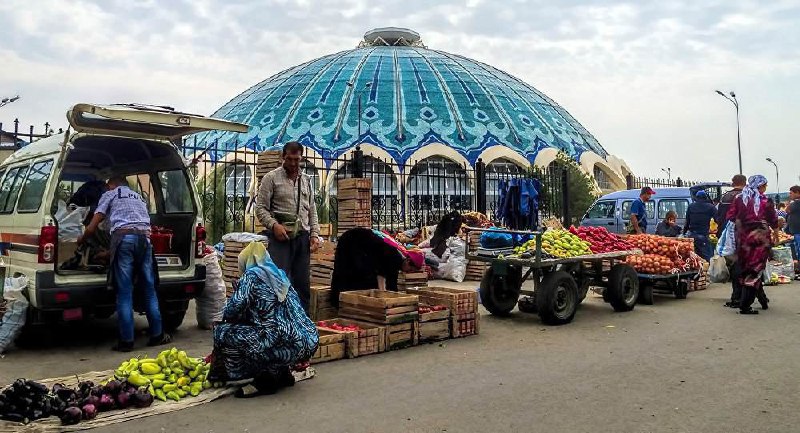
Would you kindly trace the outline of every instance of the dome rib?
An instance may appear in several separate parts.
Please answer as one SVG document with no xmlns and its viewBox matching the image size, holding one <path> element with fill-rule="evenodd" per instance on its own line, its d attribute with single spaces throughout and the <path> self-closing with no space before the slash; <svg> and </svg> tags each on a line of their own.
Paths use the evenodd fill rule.
<svg viewBox="0 0 800 433">
<path fill-rule="evenodd" d="M 417 48 L 413 48 L 425 62 L 433 74 L 438 79 L 439 87 L 443 90 L 448 90 L 443 92 L 444 96 L 448 103 L 450 112 L 454 115 L 454 118 L 458 132 L 459 139 L 463 141 L 465 137 L 463 129 L 463 119 L 461 116 L 461 111 L 457 108 L 455 103 L 452 98 L 452 93 L 438 69 L 434 67 L 431 61 L 425 56 L 421 54 Z"/>
<path fill-rule="evenodd" d="M 445 52 L 437 50 L 432 50 L 435 52 L 451 60 L 456 64 L 467 74 L 471 77 L 474 81 L 483 91 L 492 104 L 494 109 L 506 124 L 514 136 L 514 140 L 518 144 L 522 143 L 512 121 L 508 117 L 507 113 L 500 107 L 498 102 L 492 92 L 489 91 L 482 82 L 475 77 L 466 67 L 453 56 Z"/>
<path fill-rule="evenodd" d="M 354 84 L 348 87 L 347 93 L 339 110 L 338 118 L 336 130 L 333 140 L 337 143 L 340 139 L 340 135 L 342 126 L 345 120 L 345 114 L 350 103 L 351 96 L 357 91 L 358 82 L 358 78 L 363 67 L 367 60 L 377 48 L 370 48 L 368 53 L 362 56 L 350 79 L 347 81 Z"/>
<path fill-rule="evenodd" d="M 280 130 L 272 144 L 277 145 L 283 136 L 288 126 L 294 118 L 299 107 L 305 99 L 308 93 L 317 83 L 320 77 L 325 74 L 336 61 L 343 57 L 346 52 L 342 52 L 327 57 L 331 59 L 326 64 L 319 69 L 313 78 L 314 79 L 309 80 L 305 87 L 288 112 Z"/>
</svg>

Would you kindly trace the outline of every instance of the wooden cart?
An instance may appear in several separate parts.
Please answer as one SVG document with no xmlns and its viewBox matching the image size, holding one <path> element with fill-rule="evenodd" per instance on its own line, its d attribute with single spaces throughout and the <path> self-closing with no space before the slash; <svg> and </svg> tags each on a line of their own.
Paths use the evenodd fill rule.
<svg viewBox="0 0 800 433">
<path fill-rule="evenodd" d="M 560 259 L 544 258 L 542 252 L 542 232 L 534 232 L 492 229 L 498 233 L 529 235 L 535 239 L 536 250 L 527 257 L 522 258 L 490 257 L 474 254 L 466 246 L 466 255 L 469 260 L 483 261 L 490 264 L 483 276 L 480 287 L 481 302 L 491 314 L 501 316 L 508 315 L 518 303 L 520 295 L 527 295 L 532 302 L 520 303 L 520 311 L 537 313 L 546 325 L 561 325 L 571 322 L 578 306 L 586 296 L 590 286 L 603 288 L 603 299 L 617 311 L 621 312 L 633 310 L 639 295 L 639 278 L 633 267 L 624 262 L 628 255 L 641 254 L 639 250 L 587 255 Z M 523 290 L 523 283 L 528 280 L 533 281 L 533 290 Z M 467 231 L 488 231 L 488 229 L 468 228 Z"/>
</svg>

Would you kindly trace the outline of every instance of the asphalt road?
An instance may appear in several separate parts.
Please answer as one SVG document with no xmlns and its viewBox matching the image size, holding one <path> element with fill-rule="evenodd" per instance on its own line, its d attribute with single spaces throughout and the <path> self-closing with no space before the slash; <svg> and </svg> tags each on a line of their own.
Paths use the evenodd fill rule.
<svg viewBox="0 0 800 433">
<path fill-rule="evenodd" d="M 730 292 L 719 284 L 706 291 L 691 293 L 685 301 L 661 295 L 653 306 L 639 306 L 631 313 L 617 313 L 591 293 L 571 324 L 560 327 L 544 327 L 535 316 L 516 312 L 507 320 L 484 315 L 479 336 L 317 366 L 318 376 L 277 394 L 248 400 L 226 398 L 206 405 L 95 430 L 99 432 L 213 432 L 590 432 L 799 432 L 800 396 L 800 283 L 768 288 L 772 308 L 757 316 L 741 316 L 721 305 Z M 54 335 L 55 347 L 15 349 L 0 361 L 0 384 L 20 376 L 42 378 L 113 368 L 123 357 L 108 350 L 115 335 L 113 320 L 88 327 L 59 329 Z M 176 344 L 198 356 L 210 350 L 210 333 L 196 330 L 188 322 L 176 336 Z"/>
</svg>

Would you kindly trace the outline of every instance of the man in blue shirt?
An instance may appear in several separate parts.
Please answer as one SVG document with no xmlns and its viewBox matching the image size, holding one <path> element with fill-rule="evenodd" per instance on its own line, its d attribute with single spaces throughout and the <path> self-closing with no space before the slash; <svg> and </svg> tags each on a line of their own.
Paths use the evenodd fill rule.
<svg viewBox="0 0 800 433">
<path fill-rule="evenodd" d="M 717 210 L 709 198 L 705 191 L 701 190 L 695 194 L 695 201 L 688 206 L 686 217 L 686 223 L 683 232 L 694 240 L 695 253 L 708 262 L 712 255 L 712 248 L 709 240 L 710 224 L 711 219 L 716 215 Z"/>
<path fill-rule="evenodd" d="M 110 221 L 111 241 L 111 280 L 117 292 L 117 310 L 119 330 L 119 342 L 112 350 L 124 352 L 132 352 L 134 344 L 133 295 L 134 278 L 138 275 L 144 293 L 146 314 L 149 326 L 150 338 L 148 345 L 152 346 L 170 343 L 171 337 L 163 332 L 162 323 L 155 286 L 155 269 L 152 246 L 150 242 L 150 217 L 147 205 L 142 197 L 130 188 L 125 177 L 118 176 L 108 180 L 107 185 L 108 190 L 101 196 L 93 217 L 84 234 L 77 242 L 82 243 L 94 234 L 101 222 L 106 218 Z"/>
<path fill-rule="evenodd" d="M 640 197 L 633 202 L 630 209 L 630 225 L 631 229 L 629 231 L 632 233 L 639 234 L 646 233 L 648 224 L 647 217 L 646 207 L 645 203 L 650 200 L 651 196 L 655 194 L 655 191 L 649 187 L 643 187 L 640 193 Z"/>
</svg>

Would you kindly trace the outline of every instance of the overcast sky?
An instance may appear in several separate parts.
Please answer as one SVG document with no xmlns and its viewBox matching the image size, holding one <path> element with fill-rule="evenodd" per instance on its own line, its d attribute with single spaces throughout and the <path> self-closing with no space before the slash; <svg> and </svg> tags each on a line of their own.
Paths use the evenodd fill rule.
<svg viewBox="0 0 800 433">
<path fill-rule="evenodd" d="M 638 175 L 661 176 L 660 168 L 671 167 L 673 176 L 705 180 L 728 179 L 737 169 L 735 108 L 713 90 L 735 91 L 741 103 L 742 141 L 745 174 L 764 173 L 775 187 L 773 166 L 764 160 L 770 155 L 780 166 L 782 191 L 799 182 L 800 164 L 800 1 L 766 1 L 722 0 L 630 2 L 596 0 L 532 1 L 515 0 L 423 1 L 184 0 L 137 1 L 2 0 L 0 8 L 0 97 L 20 94 L 23 98 L 0 109 L 4 129 L 17 116 L 24 125 L 50 122 L 57 127 L 65 124 L 64 111 L 75 102 L 140 102 L 172 105 L 183 111 L 209 114 L 246 88 L 281 70 L 323 55 L 355 47 L 367 29 L 397 25 L 418 30 L 427 46 L 487 62 L 520 78 L 544 92 L 571 112 L 609 152 L 625 159 Z"/>
</svg>

